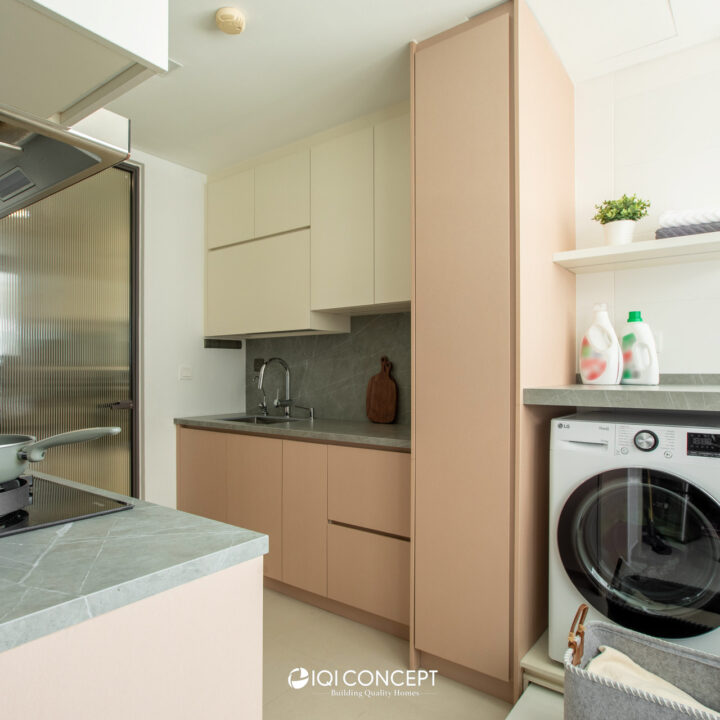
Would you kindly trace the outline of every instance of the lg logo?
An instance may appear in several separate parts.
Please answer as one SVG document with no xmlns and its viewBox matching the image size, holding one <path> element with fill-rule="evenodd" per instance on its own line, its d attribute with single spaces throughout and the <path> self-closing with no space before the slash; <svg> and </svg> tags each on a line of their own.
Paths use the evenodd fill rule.
<svg viewBox="0 0 720 720">
<path fill-rule="evenodd" d="M 299 667 L 294 669 L 289 673 L 288 680 L 289 686 L 294 689 L 300 689 L 306 686 L 309 681 L 309 673 L 305 668 Z"/>
</svg>

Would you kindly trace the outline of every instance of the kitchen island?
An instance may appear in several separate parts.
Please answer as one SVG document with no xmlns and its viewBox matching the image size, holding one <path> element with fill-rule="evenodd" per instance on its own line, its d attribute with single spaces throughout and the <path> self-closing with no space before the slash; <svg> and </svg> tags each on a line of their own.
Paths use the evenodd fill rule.
<svg viewBox="0 0 720 720">
<path fill-rule="evenodd" d="M 132 501 L 133 509 L 0 538 L 0 665 L 6 684 L 5 711 L 19 717 L 128 718 L 195 718 L 199 716 L 261 718 L 262 701 L 262 556 L 268 551 L 268 536 L 149 503 L 97 490 L 108 496 Z M 43 476 L 61 483 L 84 487 L 64 480 Z"/>
</svg>

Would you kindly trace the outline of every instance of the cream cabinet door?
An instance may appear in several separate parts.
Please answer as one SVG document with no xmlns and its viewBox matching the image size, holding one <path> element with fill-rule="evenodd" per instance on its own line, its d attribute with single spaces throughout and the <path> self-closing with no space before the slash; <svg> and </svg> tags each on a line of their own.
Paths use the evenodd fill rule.
<svg viewBox="0 0 720 720">
<path fill-rule="evenodd" d="M 374 129 L 374 257 L 375 267 L 374 300 L 375 304 L 403 302 L 409 302 L 411 289 L 410 222 L 410 130 L 409 115 L 404 114 L 377 124 Z"/>
<path fill-rule="evenodd" d="M 207 245 L 209 249 L 246 241 L 254 237 L 254 188 L 253 169 L 221 179 L 210 181 L 207 186 Z"/>
<path fill-rule="evenodd" d="M 237 335 L 308 328 L 309 311 L 309 276 L 310 246 L 309 231 L 305 230 L 209 251 L 207 259 L 207 335 Z"/>
<path fill-rule="evenodd" d="M 299 152 L 282 157 L 255 167 L 254 187 L 255 237 L 261 237 L 285 232 L 310 226 L 310 157 L 309 148 Z"/>
<path fill-rule="evenodd" d="M 373 130 L 368 127 L 313 146 L 311 153 L 311 212 L 312 246 L 311 278 L 312 298 L 311 306 L 314 310 L 335 309 L 368 305 L 374 303 Z"/>
</svg>

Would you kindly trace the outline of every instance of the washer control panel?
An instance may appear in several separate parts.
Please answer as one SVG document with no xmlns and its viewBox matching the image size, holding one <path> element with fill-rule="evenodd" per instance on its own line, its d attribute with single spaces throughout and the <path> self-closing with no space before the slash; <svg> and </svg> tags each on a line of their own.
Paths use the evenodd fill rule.
<svg viewBox="0 0 720 720">
<path fill-rule="evenodd" d="M 687 432 L 687 456 L 720 457 L 720 434 L 716 434 L 697 432 Z"/>
<path fill-rule="evenodd" d="M 679 428 L 668 426 L 643 427 L 642 425 L 618 424 L 616 428 L 615 439 L 615 456 L 646 455 L 660 456 L 670 461 L 676 455 L 680 449 L 680 441 L 682 434 Z"/>
</svg>

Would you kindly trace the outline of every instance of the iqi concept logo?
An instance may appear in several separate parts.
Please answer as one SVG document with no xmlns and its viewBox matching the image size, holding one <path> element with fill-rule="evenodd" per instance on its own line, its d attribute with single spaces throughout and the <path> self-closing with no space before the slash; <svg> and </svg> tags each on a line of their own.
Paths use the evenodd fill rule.
<svg viewBox="0 0 720 720">
<path fill-rule="evenodd" d="M 328 689 L 332 696 L 377 697 L 400 696 L 419 696 L 422 690 L 435 685 L 437 670 L 414 670 L 400 669 L 390 670 L 350 669 L 345 670 L 315 669 L 309 670 L 303 667 L 296 667 L 288 674 L 288 684 L 293 689 L 300 690 L 306 687 Z"/>
<path fill-rule="evenodd" d="M 308 684 L 309 678 L 308 670 L 302 667 L 292 669 L 288 677 L 288 683 L 292 689 L 300 689 L 304 687 Z"/>
</svg>

